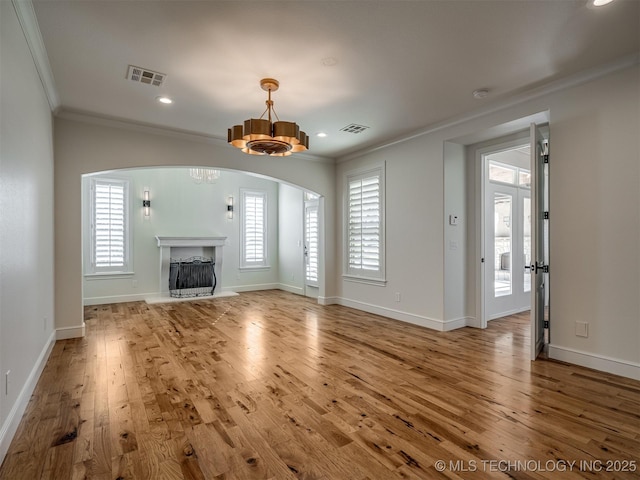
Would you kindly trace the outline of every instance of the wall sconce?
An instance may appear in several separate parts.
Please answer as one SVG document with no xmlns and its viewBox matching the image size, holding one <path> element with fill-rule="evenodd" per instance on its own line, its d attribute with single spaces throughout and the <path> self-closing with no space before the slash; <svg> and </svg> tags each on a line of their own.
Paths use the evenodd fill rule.
<svg viewBox="0 0 640 480">
<path fill-rule="evenodd" d="M 145 188 L 144 192 L 143 193 L 143 200 L 142 204 L 144 211 L 144 216 L 148 218 L 150 215 L 150 208 L 151 204 L 150 200 L 150 196 L 148 188 Z"/>
<path fill-rule="evenodd" d="M 233 212 L 234 208 L 233 203 L 233 196 L 229 196 L 227 199 L 227 218 L 229 219 L 233 219 Z"/>
</svg>

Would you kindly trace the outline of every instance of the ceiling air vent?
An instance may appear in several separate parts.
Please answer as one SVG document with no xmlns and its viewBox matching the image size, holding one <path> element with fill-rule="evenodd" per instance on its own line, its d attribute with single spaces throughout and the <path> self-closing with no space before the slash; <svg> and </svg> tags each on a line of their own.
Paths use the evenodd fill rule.
<svg viewBox="0 0 640 480">
<path fill-rule="evenodd" d="M 358 134 L 371 127 L 356 124 L 352 123 L 340 129 L 340 131 L 343 131 L 349 133 Z"/>
<path fill-rule="evenodd" d="M 147 69 L 131 65 L 128 65 L 127 79 L 140 83 L 157 86 L 161 86 L 167 75 L 162 73 L 157 72 Z"/>
</svg>

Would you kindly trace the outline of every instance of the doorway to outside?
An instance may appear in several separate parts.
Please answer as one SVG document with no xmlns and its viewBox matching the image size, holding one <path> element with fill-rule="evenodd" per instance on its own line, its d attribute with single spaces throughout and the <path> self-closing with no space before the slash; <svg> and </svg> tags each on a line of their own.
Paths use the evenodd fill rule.
<svg viewBox="0 0 640 480">
<path fill-rule="evenodd" d="M 484 214 L 485 224 L 485 313 L 487 321 L 529 310 L 531 306 L 531 191 L 530 142 L 520 144 L 496 146 L 482 155 L 484 174 L 485 210 Z"/>
<path fill-rule="evenodd" d="M 476 150 L 480 168 L 480 205 L 477 211 L 480 225 L 478 254 L 481 267 L 478 277 L 480 293 L 475 297 L 481 302 L 477 310 L 480 314 L 480 328 L 486 328 L 489 320 L 530 309 L 531 343 L 531 360 L 535 360 L 550 340 L 549 293 L 549 133 L 547 124 L 543 129 L 533 122 L 529 126 L 528 138 L 519 134 L 517 138 L 502 144 L 490 146 Z"/>
</svg>

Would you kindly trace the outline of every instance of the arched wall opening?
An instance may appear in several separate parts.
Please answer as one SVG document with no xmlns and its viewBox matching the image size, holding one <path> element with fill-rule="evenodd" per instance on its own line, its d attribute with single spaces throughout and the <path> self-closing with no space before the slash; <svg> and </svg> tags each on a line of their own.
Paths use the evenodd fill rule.
<svg viewBox="0 0 640 480">
<path fill-rule="evenodd" d="M 83 246 L 82 177 L 100 172 L 109 172 L 117 175 L 136 170 L 140 172 L 163 169 L 167 192 L 171 191 L 177 177 L 166 174 L 168 168 L 178 168 L 177 172 L 193 166 L 216 168 L 237 180 L 243 177 L 249 184 L 260 183 L 274 185 L 272 192 L 278 196 L 274 203 L 278 206 L 290 197 L 281 200 L 282 191 L 292 193 L 313 192 L 320 196 L 320 239 L 322 260 L 320 264 L 317 296 L 320 303 L 333 296 L 334 258 L 334 226 L 335 169 L 333 161 L 292 156 L 276 158 L 248 156 L 214 139 L 102 121 L 80 121 L 68 118 L 55 118 L 55 231 L 56 249 L 55 303 L 57 336 L 62 339 L 84 335 L 83 307 L 86 296 L 82 256 Z M 137 206 L 137 200 L 142 200 L 140 188 L 151 185 L 138 185 L 132 196 L 133 214 L 141 213 L 142 208 Z M 217 205 L 211 205 L 212 216 L 216 211 L 223 215 L 226 207 L 224 201 Z M 159 223 L 158 202 L 152 201 L 151 216 Z M 281 279 L 278 264 L 278 281 L 266 283 L 287 286 L 286 276 Z M 150 235 L 154 221 L 149 220 L 148 224 L 138 228 Z M 131 292 L 133 277 L 117 288 L 128 286 Z M 107 293 L 95 296 L 118 296 Z M 177 207 L 172 206 L 174 219 Z M 192 189 L 202 186 L 193 184 Z M 156 194 L 150 191 L 152 199 Z M 283 242 L 289 238 L 283 235 Z"/>
</svg>

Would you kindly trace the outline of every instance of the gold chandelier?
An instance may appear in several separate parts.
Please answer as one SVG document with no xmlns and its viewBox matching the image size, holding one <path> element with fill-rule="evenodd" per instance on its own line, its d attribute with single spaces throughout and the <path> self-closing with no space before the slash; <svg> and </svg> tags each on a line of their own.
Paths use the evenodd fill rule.
<svg viewBox="0 0 640 480">
<path fill-rule="evenodd" d="M 271 99 L 271 92 L 278 90 L 280 82 L 271 78 L 265 78 L 260 81 L 261 88 L 268 92 L 267 107 L 259 119 L 244 120 L 244 125 L 236 125 L 228 130 L 228 142 L 235 147 L 240 149 L 245 153 L 255 155 L 287 156 L 293 153 L 304 151 L 309 148 L 309 140 L 305 132 L 301 131 L 298 125 L 293 122 L 280 121 L 273 107 L 274 103 Z M 272 122 L 272 113 L 278 121 Z"/>
</svg>

